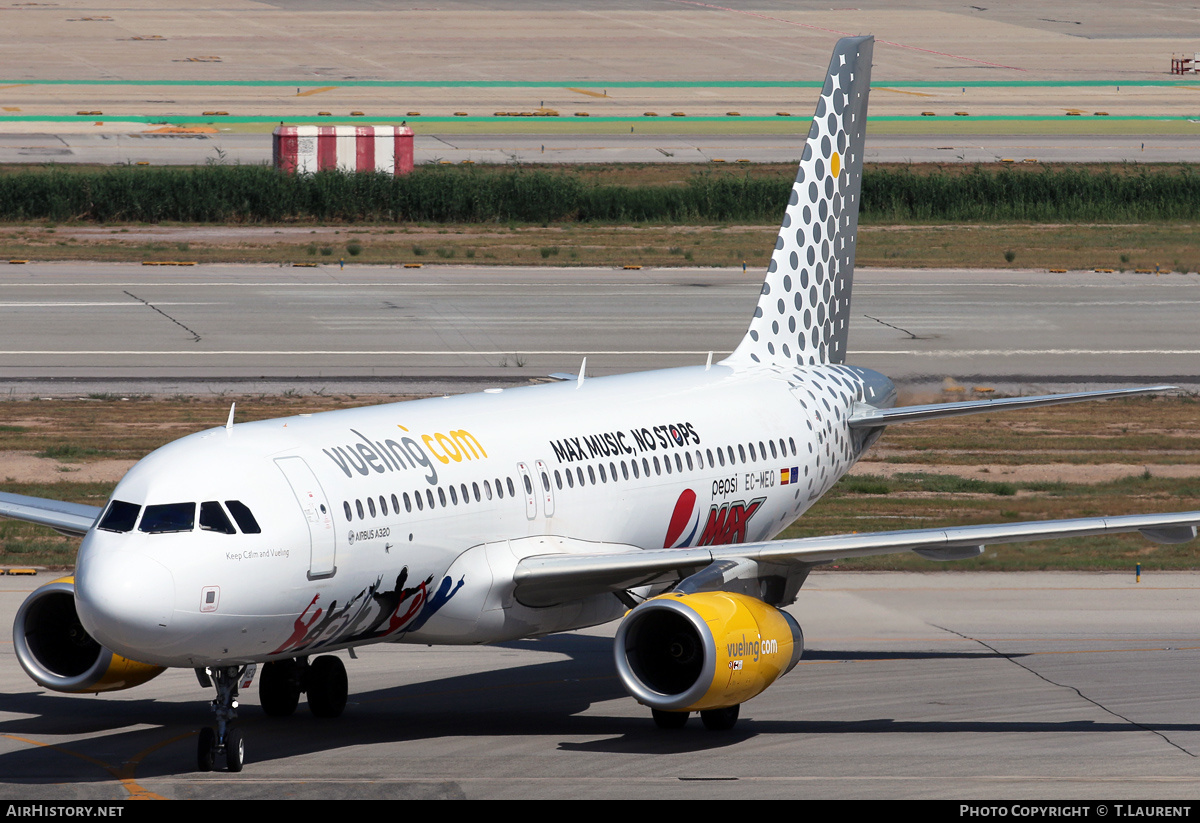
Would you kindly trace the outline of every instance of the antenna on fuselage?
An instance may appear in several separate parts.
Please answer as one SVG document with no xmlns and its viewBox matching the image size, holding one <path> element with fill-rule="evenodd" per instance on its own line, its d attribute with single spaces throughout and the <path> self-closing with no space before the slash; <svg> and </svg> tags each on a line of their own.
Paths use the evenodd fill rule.
<svg viewBox="0 0 1200 823">
<path fill-rule="evenodd" d="M 713 351 L 709 351 L 707 359 L 705 369 L 706 372 L 711 368 L 713 356 Z"/>
<path fill-rule="evenodd" d="M 228 433 L 232 430 L 236 405 L 236 402 L 232 402 L 225 427 Z"/>
<path fill-rule="evenodd" d="M 586 372 L 586 362 L 588 358 L 584 357 L 581 365 L 577 380 L 577 389 L 582 386 L 585 378 Z"/>
</svg>

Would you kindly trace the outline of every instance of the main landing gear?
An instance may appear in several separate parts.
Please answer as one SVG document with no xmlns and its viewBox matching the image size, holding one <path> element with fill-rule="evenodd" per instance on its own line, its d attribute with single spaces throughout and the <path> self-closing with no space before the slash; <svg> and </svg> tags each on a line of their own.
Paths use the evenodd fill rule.
<svg viewBox="0 0 1200 823">
<path fill-rule="evenodd" d="M 245 752 L 244 738 L 240 730 L 230 728 L 230 723 L 237 715 L 239 685 L 244 679 L 247 684 L 252 680 L 256 666 L 252 664 L 243 666 L 228 666 L 195 670 L 202 687 L 216 687 L 217 697 L 210 703 L 217 719 L 217 728 L 207 727 L 201 729 L 198 740 L 197 766 L 200 771 L 212 771 L 218 756 L 225 756 L 227 771 L 240 772 L 243 768 Z"/>
<path fill-rule="evenodd" d="M 699 712 L 705 728 L 711 731 L 724 731 L 732 729 L 735 725 L 739 716 L 739 705 L 719 709 L 703 710 Z M 683 728 L 690 716 L 688 712 L 652 709 L 652 715 L 656 726 L 660 729 L 668 730 Z"/>
<path fill-rule="evenodd" d="M 326 655 L 315 658 L 310 664 L 306 657 L 271 662 L 264 665 L 260 686 L 260 700 L 264 712 L 270 716 L 285 717 L 295 713 L 301 693 L 307 694 L 310 711 L 315 717 L 332 718 L 340 716 L 346 705 L 348 693 L 348 681 L 343 661 L 336 656 Z"/>
</svg>

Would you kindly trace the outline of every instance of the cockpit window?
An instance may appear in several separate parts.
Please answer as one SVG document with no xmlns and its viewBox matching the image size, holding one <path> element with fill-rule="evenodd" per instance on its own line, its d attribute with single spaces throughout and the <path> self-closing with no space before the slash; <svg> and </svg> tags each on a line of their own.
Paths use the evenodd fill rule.
<svg viewBox="0 0 1200 823">
<path fill-rule="evenodd" d="M 205 501 L 200 504 L 200 516 L 199 523 L 201 530 L 213 531 L 225 534 L 236 534 L 236 530 L 218 501 Z"/>
<path fill-rule="evenodd" d="M 107 531 L 118 532 L 127 532 L 132 531 L 141 507 L 139 505 L 119 500 L 113 500 L 104 516 L 97 527 Z"/>
<path fill-rule="evenodd" d="M 190 531 L 194 528 L 196 504 L 192 502 L 146 506 L 144 515 L 138 527 L 139 531 L 149 533 L 164 533 Z"/>
<path fill-rule="evenodd" d="M 241 502 L 236 500 L 226 500 L 225 504 L 241 531 L 246 534 L 257 534 L 261 533 L 261 529 L 255 518 L 249 508 Z"/>
</svg>

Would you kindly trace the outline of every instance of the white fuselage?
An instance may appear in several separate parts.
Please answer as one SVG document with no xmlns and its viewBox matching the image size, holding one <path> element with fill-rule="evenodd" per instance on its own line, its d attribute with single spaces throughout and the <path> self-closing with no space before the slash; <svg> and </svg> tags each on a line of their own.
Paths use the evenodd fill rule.
<svg viewBox="0 0 1200 823">
<path fill-rule="evenodd" d="M 92 528 L 81 545 L 76 574 L 77 609 L 85 627 L 101 644 L 127 657 L 158 665 L 197 666 L 276 659 L 375 642 L 484 643 L 593 625 L 621 616 L 625 607 L 612 595 L 546 608 L 528 608 L 513 600 L 512 568 L 526 555 L 602 549 L 655 549 L 769 540 L 801 514 L 850 468 L 872 439 L 844 425 L 853 404 L 891 405 L 891 384 L 878 374 L 845 366 L 735 369 L 720 364 L 409 402 L 232 425 L 191 435 L 154 452 L 136 465 L 117 486 L 112 499 L 143 507 L 170 504 L 246 505 L 261 531 L 202 528 L 146 531 L 141 519 L 119 530 Z"/>
</svg>

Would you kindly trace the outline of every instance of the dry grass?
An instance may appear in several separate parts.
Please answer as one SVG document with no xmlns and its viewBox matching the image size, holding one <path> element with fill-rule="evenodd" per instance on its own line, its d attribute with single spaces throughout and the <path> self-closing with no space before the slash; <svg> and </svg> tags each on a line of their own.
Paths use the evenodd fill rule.
<svg viewBox="0 0 1200 823">
<path fill-rule="evenodd" d="M 51 228 L 21 227 L 0 228 L 0 259 L 73 260 L 125 262 L 189 260 L 202 263 L 339 264 L 401 265 L 407 263 L 489 265 L 616 266 L 631 264 L 667 267 L 725 267 L 742 265 L 761 270 L 769 263 L 777 226 L 607 226 L 564 224 L 544 226 L 416 225 L 311 230 L 312 234 L 263 230 L 169 227 L 110 229 L 107 235 L 68 226 Z M 1158 268 L 1163 272 L 1200 272 L 1200 225 L 1180 223 L 1142 225 L 1058 225 L 862 226 L 858 237 L 857 262 L 864 267 L 1064 268 L 1069 270 Z M 360 255 L 349 254 L 349 243 L 361 245 Z"/>
</svg>

